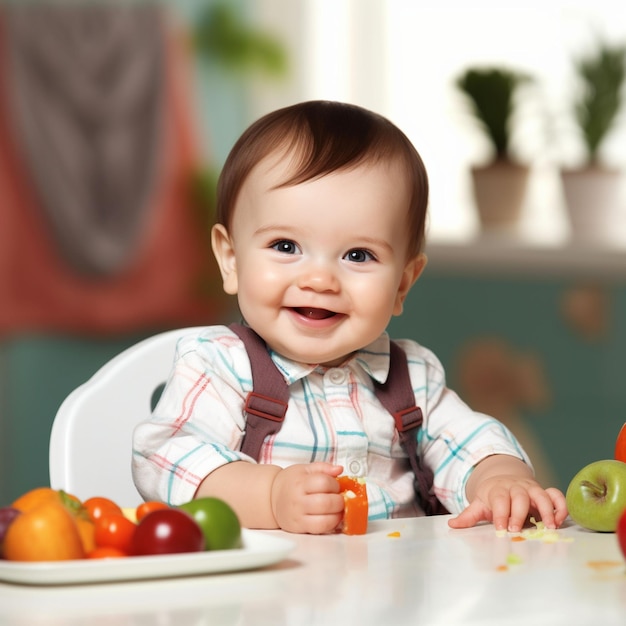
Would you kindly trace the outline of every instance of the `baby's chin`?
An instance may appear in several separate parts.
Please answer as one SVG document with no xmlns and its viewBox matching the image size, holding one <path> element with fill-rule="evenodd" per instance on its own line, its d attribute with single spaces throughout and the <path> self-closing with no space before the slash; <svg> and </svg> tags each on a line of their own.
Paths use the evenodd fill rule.
<svg viewBox="0 0 626 626">
<path fill-rule="evenodd" d="M 295 347 L 291 350 L 289 346 L 281 346 L 273 349 L 283 356 L 293 361 L 304 364 L 331 368 L 340 366 L 350 357 L 352 353 L 345 354 L 343 352 L 339 354 L 325 351 L 318 352 L 313 350 L 305 352 Z"/>
</svg>

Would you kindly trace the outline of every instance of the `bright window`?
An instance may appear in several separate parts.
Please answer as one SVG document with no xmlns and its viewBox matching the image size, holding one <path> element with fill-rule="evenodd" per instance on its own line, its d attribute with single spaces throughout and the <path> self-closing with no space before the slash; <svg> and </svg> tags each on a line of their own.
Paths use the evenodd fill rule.
<svg viewBox="0 0 626 626">
<path fill-rule="evenodd" d="M 469 65 L 499 64 L 523 70 L 537 78 L 518 137 L 519 152 L 534 165 L 524 218 L 524 229 L 535 241 L 557 242 L 568 234 L 557 170 L 560 164 L 575 163 L 580 154 L 580 146 L 571 125 L 570 105 L 574 87 L 572 59 L 590 48 L 597 33 L 613 41 L 626 41 L 626 23 L 615 3 L 602 0 L 530 0 L 516 4 L 490 0 L 470 4 L 460 0 L 419 1 L 408 0 L 262 0 L 258 10 L 262 21 L 283 33 L 291 47 L 295 65 L 289 86 L 260 89 L 254 115 L 303 99 L 326 98 L 349 101 L 371 108 L 389 117 L 405 131 L 424 158 L 431 178 L 431 239 L 467 239 L 477 231 L 477 220 L 470 192 L 468 167 L 486 157 L 485 141 L 466 113 L 465 103 L 452 85 L 456 76 Z M 615 164 L 626 164 L 626 124 L 613 133 L 605 151 L 606 158 Z"/>
</svg>

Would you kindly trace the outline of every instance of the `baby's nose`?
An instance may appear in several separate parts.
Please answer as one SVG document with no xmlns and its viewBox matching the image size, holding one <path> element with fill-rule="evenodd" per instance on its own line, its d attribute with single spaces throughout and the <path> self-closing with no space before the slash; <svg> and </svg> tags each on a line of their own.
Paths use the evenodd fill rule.
<svg viewBox="0 0 626 626">
<path fill-rule="evenodd" d="M 327 263 L 319 262 L 308 264 L 299 275 L 298 280 L 298 286 L 302 289 L 311 289 L 317 291 L 338 291 L 340 284 L 336 274 L 331 267 Z"/>
</svg>

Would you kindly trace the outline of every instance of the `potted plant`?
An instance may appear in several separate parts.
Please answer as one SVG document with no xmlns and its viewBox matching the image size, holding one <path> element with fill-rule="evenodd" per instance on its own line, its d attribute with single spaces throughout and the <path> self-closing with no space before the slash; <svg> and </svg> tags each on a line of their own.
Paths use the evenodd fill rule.
<svg viewBox="0 0 626 626">
<path fill-rule="evenodd" d="M 623 106 L 624 84 L 626 77 L 626 46 L 607 43 L 600 41 L 592 52 L 579 58 L 574 64 L 579 90 L 573 105 L 573 114 L 585 151 L 584 161 L 579 167 L 560 170 L 566 204 L 570 217 L 573 234 L 576 239 L 610 240 L 620 233 L 617 227 L 624 219 L 621 203 L 622 172 L 617 168 L 609 166 L 603 159 L 602 150 L 615 127 Z"/>
<path fill-rule="evenodd" d="M 490 144 L 492 154 L 487 164 L 471 167 L 471 174 L 476 205 L 483 229 L 489 229 L 516 226 L 519 220 L 528 182 L 529 167 L 517 161 L 513 156 L 512 141 L 513 129 L 518 102 L 518 90 L 524 84 L 530 82 L 530 78 L 527 74 L 506 68 L 494 67 L 469 68 L 456 79 L 456 86 L 466 97 L 470 105 L 474 119 L 478 122 Z"/>
</svg>

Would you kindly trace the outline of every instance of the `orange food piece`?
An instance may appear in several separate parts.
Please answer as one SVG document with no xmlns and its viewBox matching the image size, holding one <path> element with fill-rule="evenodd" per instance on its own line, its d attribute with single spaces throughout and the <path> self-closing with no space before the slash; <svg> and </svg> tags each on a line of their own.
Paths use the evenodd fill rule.
<svg viewBox="0 0 626 626">
<path fill-rule="evenodd" d="M 146 501 L 137 506 L 136 511 L 136 519 L 139 523 L 146 515 L 153 511 L 158 510 L 162 510 L 171 508 L 168 504 L 160 501 Z"/>
<path fill-rule="evenodd" d="M 79 530 L 73 516 L 59 499 L 45 498 L 39 504 L 23 512 L 12 522 L 7 531 L 3 546 L 4 557 L 8 560 L 19 561 L 54 561 L 84 558 L 85 552 Z"/>
<path fill-rule="evenodd" d="M 586 564 L 588 567 L 597 571 L 604 571 L 623 566 L 623 561 L 618 561 L 606 560 L 604 561 L 588 561 Z"/>
<path fill-rule="evenodd" d="M 347 476 L 342 476 L 337 479 L 344 498 L 344 515 L 342 527 L 342 533 L 350 535 L 358 535 L 367 533 L 368 517 L 368 504 L 366 484 L 363 480 Z"/>
</svg>

